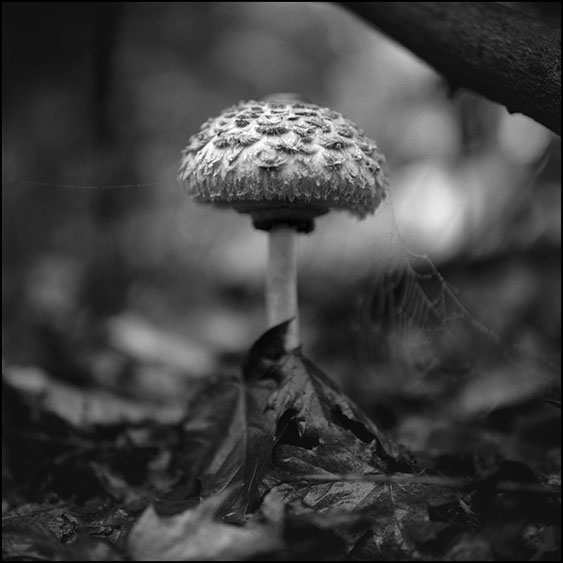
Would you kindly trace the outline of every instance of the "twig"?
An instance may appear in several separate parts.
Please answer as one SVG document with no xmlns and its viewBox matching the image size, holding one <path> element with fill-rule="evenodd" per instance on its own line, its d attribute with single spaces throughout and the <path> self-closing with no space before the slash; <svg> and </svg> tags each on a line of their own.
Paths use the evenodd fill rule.
<svg viewBox="0 0 563 563">
<path fill-rule="evenodd" d="M 362 475 L 310 474 L 290 477 L 287 481 L 304 481 L 325 483 L 336 482 L 366 482 L 400 484 L 416 484 L 459 489 L 468 490 L 475 489 L 490 483 L 494 488 L 494 492 L 505 493 L 530 493 L 548 495 L 561 495 L 561 487 L 553 486 L 545 486 L 541 484 L 529 484 L 506 481 L 502 481 L 494 484 L 484 479 L 480 480 L 473 480 L 423 475 L 396 475 L 370 474 Z"/>
<path fill-rule="evenodd" d="M 21 518 L 30 517 L 36 516 L 36 515 L 64 508 L 68 508 L 68 502 L 64 501 L 65 502 L 60 502 L 52 506 L 45 508 L 39 508 L 35 510 L 29 512 L 23 513 L 17 513 L 12 512 L 2 517 L 2 522 L 5 522 Z"/>
</svg>

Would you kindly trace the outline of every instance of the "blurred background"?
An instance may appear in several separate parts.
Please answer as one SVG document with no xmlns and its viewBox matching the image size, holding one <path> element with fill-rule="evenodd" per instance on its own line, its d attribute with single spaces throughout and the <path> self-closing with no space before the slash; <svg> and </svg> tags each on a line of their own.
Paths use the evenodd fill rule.
<svg viewBox="0 0 563 563">
<path fill-rule="evenodd" d="M 263 289 L 266 237 L 253 229 L 249 217 L 192 203 L 175 180 L 181 151 L 203 122 L 242 100 L 258 99 L 273 92 L 298 92 L 316 103 L 336 109 L 362 127 L 386 155 L 391 188 L 389 197 L 374 217 L 362 221 L 337 213 L 318 219 L 315 231 L 300 241 L 300 299 L 305 353 L 345 387 L 380 423 L 416 449 L 428 446 L 449 415 L 473 417 L 559 393 L 561 193 L 560 139 L 539 124 L 467 91 L 449 92 L 446 82 L 416 57 L 336 4 L 304 2 L 46 3 L 9 2 L 2 5 L 2 303 L 3 365 L 34 366 L 71 385 L 102 387 L 159 401 L 183 401 L 177 382 L 224 372 L 236 372 L 243 356 L 264 328 Z M 517 3 L 516 9 L 548 9 L 542 4 Z M 439 403 L 440 421 L 428 418 Z"/>
</svg>

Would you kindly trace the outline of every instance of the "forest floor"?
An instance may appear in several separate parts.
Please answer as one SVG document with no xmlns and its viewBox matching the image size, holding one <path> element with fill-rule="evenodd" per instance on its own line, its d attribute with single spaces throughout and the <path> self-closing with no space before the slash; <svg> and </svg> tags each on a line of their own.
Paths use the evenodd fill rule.
<svg viewBox="0 0 563 563">
<path fill-rule="evenodd" d="M 120 321 L 78 337 L 69 328 L 47 323 L 35 327 L 49 353 L 34 365 L 4 365 L 3 376 L 3 557 L 7 560 L 387 560 L 434 560 L 453 561 L 560 560 L 560 409 L 557 356 L 509 354 L 484 330 L 470 330 L 451 319 L 447 331 L 431 330 L 404 335 L 386 348 L 374 350 L 371 374 L 361 365 L 346 365 L 356 373 L 340 379 L 355 403 L 308 356 L 308 351 L 284 352 L 285 324 L 264 334 L 247 353 L 222 359 L 233 368 L 206 376 L 181 368 L 188 355 L 199 367 L 188 347 L 164 331 L 125 314 Z M 319 325 L 328 328 L 311 350 L 322 366 L 342 366 L 337 319 L 343 315 L 338 300 L 319 309 Z M 490 305 L 478 286 L 493 287 L 486 275 L 472 285 L 484 308 Z M 373 300 L 371 315 L 382 326 L 385 315 Z M 409 288 L 404 279 L 393 278 L 395 296 Z M 508 286 L 496 273 L 497 289 Z"/>
</svg>

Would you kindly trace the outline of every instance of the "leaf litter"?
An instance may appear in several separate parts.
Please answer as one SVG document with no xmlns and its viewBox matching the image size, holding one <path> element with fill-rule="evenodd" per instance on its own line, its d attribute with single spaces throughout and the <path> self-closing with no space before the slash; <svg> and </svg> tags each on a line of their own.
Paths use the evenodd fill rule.
<svg viewBox="0 0 563 563">
<path fill-rule="evenodd" d="M 115 402 L 110 401 L 105 421 L 102 408 L 84 409 L 84 397 L 50 385 L 36 375 L 34 385 L 10 371 L 3 379 L 4 395 L 12 397 L 5 418 L 25 422 L 4 437 L 3 486 L 9 493 L 4 505 L 3 554 L 5 559 L 82 560 L 375 560 L 495 560 L 513 557 L 518 553 L 540 560 L 556 557 L 559 549 L 557 478 L 540 482 L 525 464 L 494 459 L 484 470 L 469 461 L 455 473 L 444 459 L 418 460 L 383 436 L 371 420 L 349 400 L 319 368 L 299 352 L 284 353 L 285 323 L 265 333 L 250 350 L 239 377 L 229 376 L 196 380 L 181 416 L 148 411 L 143 419 L 136 405 L 125 402 L 127 416 L 117 419 Z M 43 393 L 37 393 L 37 378 L 42 384 Z"/>
</svg>

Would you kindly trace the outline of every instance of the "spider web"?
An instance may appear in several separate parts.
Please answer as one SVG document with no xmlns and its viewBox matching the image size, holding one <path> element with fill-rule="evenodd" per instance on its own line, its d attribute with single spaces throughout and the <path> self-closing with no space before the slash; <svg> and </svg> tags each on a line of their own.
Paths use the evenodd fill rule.
<svg viewBox="0 0 563 563">
<path fill-rule="evenodd" d="M 370 289 L 362 298 L 361 328 L 360 333 L 368 360 L 376 364 L 386 364 L 394 369 L 407 368 L 419 373 L 439 371 L 453 373 L 473 373 L 478 363 L 483 365 L 485 356 L 499 358 L 520 370 L 522 366 L 516 355 L 503 344 L 499 335 L 479 320 L 465 304 L 459 290 L 451 285 L 428 256 L 411 251 L 401 236 L 390 198 L 383 205 L 391 215 L 391 224 L 387 232 L 388 255 L 374 262 L 370 279 Z M 15 187 L 25 185 L 55 189 L 80 190 L 125 190 L 134 193 L 144 188 L 157 189 L 159 184 L 84 185 L 80 184 L 64 184 L 21 178 L 7 177 L 8 182 Z M 551 371 L 557 369 L 557 361 L 540 354 L 535 359 Z M 175 204 L 164 214 L 169 214 L 167 223 L 175 224 L 180 221 L 177 217 L 178 209 Z"/>
<path fill-rule="evenodd" d="M 501 336 L 478 318 L 464 303 L 462 292 L 447 281 L 428 255 L 411 252 L 402 238 L 393 213 L 391 202 L 386 202 L 392 217 L 391 227 L 388 232 L 390 256 L 376 261 L 370 279 L 370 287 L 362 301 L 361 309 L 362 339 L 369 362 L 378 365 L 386 364 L 393 371 L 408 369 L 415 373 L 427 374 L 436 372 L 473 375 L 499 365 L 509 366 L 511 370 L 529 372 L 534 369 L 555 374 L 559 369 L 559 358 L 528 350 L 524 354 L 503 342 Z"/>
</svg>

